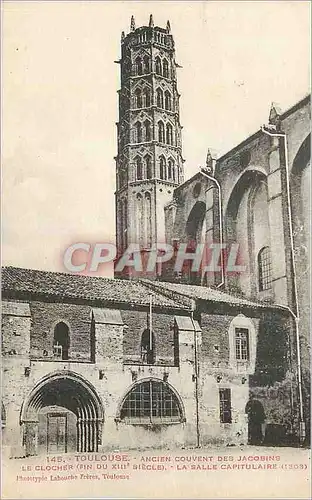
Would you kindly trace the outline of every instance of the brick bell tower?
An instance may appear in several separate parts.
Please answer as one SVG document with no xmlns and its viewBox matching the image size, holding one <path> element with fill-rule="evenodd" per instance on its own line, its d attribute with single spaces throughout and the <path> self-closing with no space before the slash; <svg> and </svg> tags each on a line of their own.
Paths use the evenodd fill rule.
<svg viewBox="0 0 312 500">
<path fill-rule="evenodd" d="M 131 243 L 138 244 L 143 251 L 149 249 L 154 242 L 165 242 L 164 206 L 171 200 L 173 189 L 183 181 L 183 165 L 179 108 L 179 94 L 177 88 L 176 67 L 174 44 L 169 21 L 165 29 L 154 26 L 152 14 L 148 25 L 136 28 L 134 17 L 131 17 L 130 34 L 121 33 L 121 58 L 118 62 L 121 68 L 121 87 L 119 91 L 119 120 L 117 124 L 118 142 L 118 153 L 116 157 L 116 234 L 118 253 L 121 254 Z"/>
</svg>

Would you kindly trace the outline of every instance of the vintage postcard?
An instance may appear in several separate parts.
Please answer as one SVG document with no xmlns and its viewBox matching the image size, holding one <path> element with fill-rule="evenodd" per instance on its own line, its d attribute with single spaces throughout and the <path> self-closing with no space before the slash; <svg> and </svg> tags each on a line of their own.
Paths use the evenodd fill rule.
<svg viewBox="0 0 312 500">
<path fill-rule="evenodd" d="M 2 499 L 117 498 L 274 499 L 310 499 L 310 44 L 310 1 L 3 1 L 2 8 L 2 377 L 1 381 Z"/>
</svg>

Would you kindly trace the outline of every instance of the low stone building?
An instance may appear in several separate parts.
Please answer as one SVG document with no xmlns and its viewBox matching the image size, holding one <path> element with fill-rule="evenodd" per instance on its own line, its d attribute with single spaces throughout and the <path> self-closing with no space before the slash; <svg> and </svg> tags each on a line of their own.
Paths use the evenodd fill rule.
<svg viewBox="0 0 312 500">
<path fill-rule="evenodd" d="M 290 397 L 284 384 L 285 374 L 289 369 L 285 339 L 288 326 L 286 313 L 276 307 L 236 298 L 221 292 L 203 287 L 153 283 L 146 280 L 134 281 L 87 277 L 14 268 L 3 268 L 3 367 L 4 371 L 3 402 L 7 423 L 3 431 L 3 444 L 11 456 L 97 450 L 204 445 L 208 443 L 245 444 L 249 440 L 262 441 L 264 429 L 259 424 L 282 423 L 275 415 L 285 416 L 290 410 Z M 276 396 L 271 399 L 268 414 L 264 416 L 262 408 L 255 408 L 250 396 L 251 387 L 260 384 L 269 385 Z M 266 336 L 270 336 L 271 365 L 265 365 L 268 346 Z"/>
</svg>

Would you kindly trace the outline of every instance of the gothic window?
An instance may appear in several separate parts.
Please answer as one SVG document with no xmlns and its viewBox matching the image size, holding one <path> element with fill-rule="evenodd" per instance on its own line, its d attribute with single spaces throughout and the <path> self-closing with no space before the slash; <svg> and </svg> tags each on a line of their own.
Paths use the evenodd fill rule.
<svg viewBox="0 0 312 500">
<path fill-rule="evenodd" d="M 155 64 L 156 74 L 161 75 L 162 73 L 162 66 L 161 59 L 157 56 L 155 60 Z"/>
<path fill-rule="evenodd" d="M 231 390 L 226 388 L 219 389 L 220 413 L 220 422 L 223 423 L 231 423 L 232 421 L 231 400 Z"/>
<path fill-rule="evenodd" d="M 137 89 L 135 92 L 135 104 L 136 108 L 142 108 L 142 96 L 141 89 Z"/>
<path fill-rule="evenodd" d="M 145 158 L 146 170 L 146 175 L 147 179 L 151 179 L 153 177 L 152 172 L 152 165 L 151 158 L 148 154 Z"/>
<path fill-rule="evenodd" d="M 123 402 L 120 413 L 120 419 L 126 423 L 135 424 L 146 424 L 147 422 L 153 424 L 160 424 L 179 423 L 183 421 L 183 415 L 181 406 L 177 396 L 168 384 L 160 380 L 156 380 L 150 379 L 136 384 L 127 394 Z"/>
<path fill-rule="evenodd" d="M 157 89 L 156 92 L 156 99 L 157 105 L 159 108 L 163 108 L 163 91 L 161 89 Z"/>
<path fill-rule="evenodd" d="M 149 56 L 145 55 L 143 61 L 144 72 L 145 74 L 150 72 L 150 61 Z"/>
<path fill-rule="evenodd" d="M 168 179 L 170 180 L 174 180 L 174 163 L 172 159 L 169 159 L 168 162 Z"/>
<path fill-rule="evenodd" d="M 249 332 L 248 328 L 235 328 L 235 352 L 236 360 L 241 361 L 248 361 L 249 359 Z"/>
<path fill-rule="evenodd" d="M 171 111 L 171 95 L 169 91 L 166 91 L 165 94 L 165 109 Z"/>
<path fill-rule="evenodd" d="M 54 332 L 53 351 L 54 357 L 64 360 L 68 360 L 69 356 L 69 329 L 67 325 L 63 322 L 59 322 L 55 327 Z"/>
<path fill-rule="evenodd" d="M 139 157 L 137 157 L 136 160 L 136 179 L 138 180 L 142 180 L 143 176 L 142 161 L 143 160 Z"/>
<path fill-rule="evenodd" d="M 3 403 L 2 401 L 1 408 L 1 425 L 2 429 L 5 428 L 6 424 L 6 413 L 5 408 Z"/>
<path fill-rule="evenodd" d="M 166 162 L 164 157 L 160 157 L 160 177 L 162 180 L 166 180 L 167 176 L 166 175 Z"/>
<path fill-rule="evenodd" d="M 151 124 L 147 119 L 144 123 L 145 135 L 145 140 L 146 142 L 151 141 Z"/>
<path fill-rule="evenodd" d="M 140 122 L 137 122 L 135 126 L 136 134 L 136 142 L 140 143 L 141 141 L 142 143 L 142 126 Z"/>
<path fill-rule="evenodd" d="M 145 221 L 146 232 L 145 234 L 144 243 L 147 248 L 150 248 L 152 244 L 152 230 L 151 221 L 152 217 L 151 208 L 151 196 L 150 192 L 146 192 L 145 195 L 145 200 L 144 207 L 146 220 Z"/>
<path fill-rule="evenodd" d="M 263 291 L 271 289 L 272 285 L 272 271 L 271 260 L 270 249 L 267 245 L 259 251 L 258 256 L 258 267 L 259 287 L 259 291 Z"/>
<path fill-rule="evenodd" d="M 164 125 L 162 121 L 159 121 L 158 124 L 158 141 L 164 143 L 165 141 L 165 132 Z"/>
<path fill-rule="evenodd" d="M 166 143 L 170 145 L 174 144 L 173 143 L 173 132 L 172 125 L 168 123 L 166 126 Z"/>
<path fill-rule="evenodd" d="M 141 57 L 137 57 L 135 61 L 136 67 L 136 74 L 138 75 L 142 75 L 143 71 L 143 69 Z"/>
<path fill-rule="evenodd" d="M 150 335 L 150 331 L 149 329 L 145 329 L 142 335 L 141 340 L 141 360 L 143 364 L 154 364 L 156 359 L 155 346 L 155 337 L 153 332 L 152 331 Z"/>
<path fill-rule="evenodd" d="M 163 75 L 165 78 L 169 78 L 169 65 L 167 59 L 164 59 L 163 64 Z"/>
<path fill-rule="evenodd" d="M 150 93 L 149 89 L 145 89 L 143 93 L 144 105 L 144 107 L 150 107 L 151 103 L 150 97 Z"/>
</svg>

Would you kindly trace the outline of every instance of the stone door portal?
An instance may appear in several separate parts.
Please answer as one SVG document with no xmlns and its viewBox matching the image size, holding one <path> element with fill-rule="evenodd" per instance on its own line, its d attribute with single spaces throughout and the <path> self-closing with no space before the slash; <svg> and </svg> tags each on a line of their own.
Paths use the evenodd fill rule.
<svg viewBox="0 0 312 500">
<path fill-rule="evenodd" d="M 47 453 L 67 453 L 67 415 L 60 413 L 50 413 L 47 417 Z"/>
</svg>

